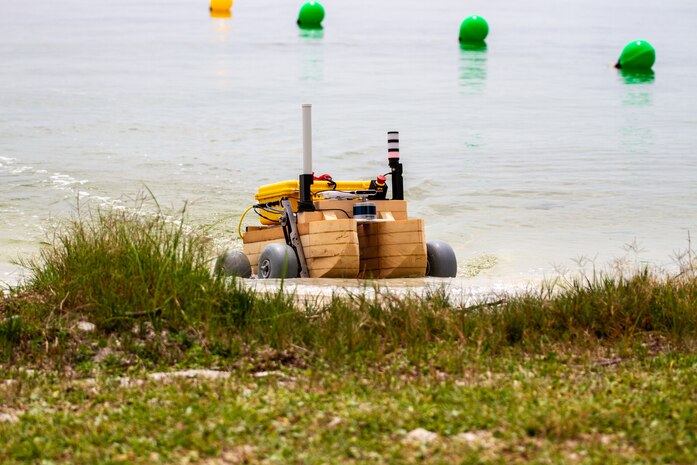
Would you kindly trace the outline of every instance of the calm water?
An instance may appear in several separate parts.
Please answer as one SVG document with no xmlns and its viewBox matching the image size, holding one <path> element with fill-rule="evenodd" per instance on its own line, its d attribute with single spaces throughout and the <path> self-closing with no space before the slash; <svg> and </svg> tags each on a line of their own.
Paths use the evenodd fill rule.
<svg viewBox="0 0 697 465">
<path fill-rule="evenodd" d="M 697 58 L 697 3 L 686 0 L 653 2 L 582 0 L 513 2 L 444 0 L 436 4 L 407 0 L 325 0 L 325 31 L 310 34 L 299 32 L 294 22 L 301 3 L 278 0 L 236 0 L 231 19 L 210 18 L 205 1 L 97 2 L 65 0 L 48 3 L 0 1 L 0 281 L 13 282 L 18 276 L 11 260 L 35 253 L 54 220 L 74 214 L 78 197 L 93 204 L 130 206 L 147 185 L 162 205 L 178 208 L 187 202 L 194 223 L 221 223 L 215 230 L 221 242 L 231 238 L 239 217 L 260 184 L 296 178 L 301 166 L 301 103 L 313 103 L 315 170 L 342 179 L 366 179 L 386 171 L 386 130 L 399 130 L 410 214 L 426 218 L 428 237 L 449 240 L 459 256 L 464 283 L 515 283 L 552 275 L 559 269 L 573 269 L 586 258 L 600 267 L 625 256 L 634 262 L 670 267 L 676 252 L 688 248 L 688 231 L 697 232 Z M 638 38 L 650 41 L 658 51 L 654 75 L 645 80 L 623 75 L 612 67 L 625 43 Z M 486 17 L 491 29 L 486 50 L 461 50 L 456 39 L 461 20 L 472 13 Z"/>
</svg>

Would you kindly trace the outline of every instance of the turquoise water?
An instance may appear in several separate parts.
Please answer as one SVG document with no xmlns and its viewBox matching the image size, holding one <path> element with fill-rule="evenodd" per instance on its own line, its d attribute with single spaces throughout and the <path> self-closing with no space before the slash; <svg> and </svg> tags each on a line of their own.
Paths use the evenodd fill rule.
<svg viewBox="0 0 697 465">
<path fill-rule="evenodd" d="M 75 213 L 77 201 L 131 208 L 140 194 L 149 188 L 164 207 L 180 208 L 186 201 L 194 223 L 216 223 L 215 237 L 238 248 L 232 232 L 259 185 L 296 177 L 301 167 L 301 103 L 313 103 L 314 170 L 342 179 L 367 179 L 386 171 L 386 131 L 399 130 L 410 214 L 426 218 L 427 236 L 449 241 L 457 251 L 463 283 L 521 283 L 593 263 L 600 269 L 619 259 L 671 269 L 676 253 L 688 247 L 688 232 L 697 230 L 697 114 L 696 3 L 684 1 L 645 2 L 587 0 L 512 2 L 325 1 L 324 31 L 304 34 L 294 25 L 300 3 L 277 0 L 236 0 L 230 19 L 210 18 L 205 1 L 110 2 L 101 5 L 82 0 L 66 0 L 52 3 L 0 2 L 0 281 L 13 282 L 19 276 L 12 260 L 35 253 L 54 221 Z M 658 51 L 654 76 L 625 76 L 612 67 L 624 45 L 635 38 L 650 41 Z M 491 26 L 486 50 L 461 50 L 456 39 L 461 20 L 472 13 L 485 17 Z"/>
</svg>

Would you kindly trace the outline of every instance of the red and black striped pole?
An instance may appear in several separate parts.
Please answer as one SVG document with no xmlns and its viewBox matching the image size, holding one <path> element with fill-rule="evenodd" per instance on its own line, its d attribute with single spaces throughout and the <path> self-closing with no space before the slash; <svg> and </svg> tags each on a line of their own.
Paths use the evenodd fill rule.
<svg viewBox="0 0 697 465">
<path fill-rule="evenodd" d="M 404 200 L 403 185 L 403 167 L 400 162 L 399 147 L 399 135 L 398 131 L 388 131 L 388 161 L 391 172 L 392 188 L 392 200 Z"/>
</svg>

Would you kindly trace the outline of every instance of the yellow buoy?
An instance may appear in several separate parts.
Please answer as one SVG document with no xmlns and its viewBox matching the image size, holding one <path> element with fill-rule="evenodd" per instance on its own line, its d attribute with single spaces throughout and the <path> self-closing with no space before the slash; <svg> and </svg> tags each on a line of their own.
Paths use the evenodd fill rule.
<svg viewBox="0 0 697 465">
<path fill-rule="evenodd" d="M 222 11 L 210 10 L 210 17 L 213 18 L 219 18 L 224 19 L 233 17 L 230 11 Z"/>
<path fill-rule="evenodd" d="M 231 0 L 210 0 L 210 12 L 227 12 L 231 9 L 233 1 Z"/>
</svg>

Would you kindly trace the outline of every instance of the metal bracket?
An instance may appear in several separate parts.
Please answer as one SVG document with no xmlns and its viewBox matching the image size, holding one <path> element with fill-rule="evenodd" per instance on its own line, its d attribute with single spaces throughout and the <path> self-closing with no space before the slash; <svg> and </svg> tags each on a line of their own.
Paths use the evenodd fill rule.
<svg viewBox="0 0 697 465">
<path fill-rule="evenodd" d="M 291 202 L 285 199 L 281 201 L 284 211 L 280 218 L 281 224 L 284 228 L 284 232 L 287 226 L 290 230 L 287 236 L 287 243 L 289 236 L 290 241 L 289 245 L 296 251 L 300 267 L 300 278 L 308 278 L 309 274 L 301 240 L 297 228 L 297 217 L 292 208 Z"/>
</svg>

